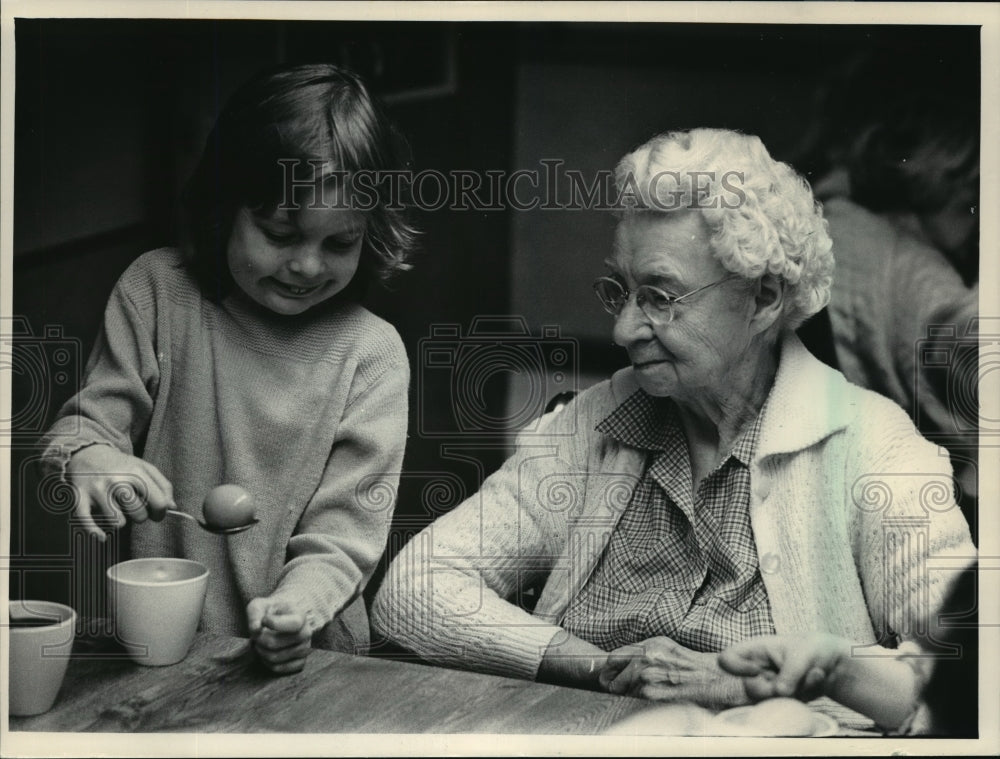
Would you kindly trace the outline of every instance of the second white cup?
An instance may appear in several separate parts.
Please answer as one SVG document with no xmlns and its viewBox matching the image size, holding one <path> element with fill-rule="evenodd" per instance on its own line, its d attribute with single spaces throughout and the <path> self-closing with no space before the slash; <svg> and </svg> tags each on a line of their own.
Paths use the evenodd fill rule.
<svg viewBox="0 0 1000 759">
<path fill-rule="evenodd" d="M 76 614 L 73 609 L 62 604 L 36 600 L 11 600 L 9 606 L 9 713 L 18 717 L 41 714 L 51 708 L 57 696 L 66 672 L 74 638 Z"/>
</svg>

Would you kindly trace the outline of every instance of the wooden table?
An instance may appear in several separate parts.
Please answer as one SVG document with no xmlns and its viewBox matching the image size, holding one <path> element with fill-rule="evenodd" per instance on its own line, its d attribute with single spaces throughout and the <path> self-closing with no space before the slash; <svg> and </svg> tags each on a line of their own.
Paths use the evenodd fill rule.
<svg viewBox="0 0 1000 759">
<path fill-rule="evenodd" d="M 257 662 L 246 639 L 199 633 L 185 661 L 166 667 L 146 667 L 133 663 L 118 646 L 101 637 L 78 638 L 60 694 L 50 712 L 33 717 L 9 718 L 5 738 L 18 756 L 129 756 L 152 755 L 185 756 L 360 755 L 498 755 L 585 754 L 634 755 L 639 749 L 659 755 L 689 745 L 697 754 L 705 751 L 705 738 L 669 736 L 596 736 L 624 718 L 662 705 L 643 700 L 375 657 L 359 657 L 322 650 L 313 650 L 302 673 L 273 677 Z M 728 738 L 722 753 L 745 751 L 746 739 Z M 777 739 L 792 744 L 791 753 L 801 752 L 800 739 Z M 840 737 L 873 735 L 841 728 Z"/>
<path fill-rule="evenodd" d="M 56 704 L 49 712 L 35 717 L 9 718 L 10 731 L 93 732 L 319 733 L 473 733 L 596 734 L 631 713 L 650 707 L 649 701 L 379 658 L 354 656 L 322 650 L 313 651 L 302 674 L 273 677 L 256 662 L 245 639 L 199 634 L 186 660 L 168 667 L 143 667 L 109 649 L 103 651 L 77 646 Z"/>
</svg>

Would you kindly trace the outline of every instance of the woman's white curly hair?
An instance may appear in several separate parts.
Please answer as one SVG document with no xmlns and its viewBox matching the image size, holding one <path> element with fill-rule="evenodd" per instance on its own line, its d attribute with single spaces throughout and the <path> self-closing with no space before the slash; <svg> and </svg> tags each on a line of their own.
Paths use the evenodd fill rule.
<svg viewBox="0 0 1000 759">
<path fill-rule="evenodd" d="M 699 209 L 708 225 L 713 252 L 725 269 L 751 280 L 768 273 L 781 277 L 785 283 L 785 310 L 782 323 L 783 329 L 794 330 L 829 302 L 834 264 L 831 241 L 820 205 L 815 201 L 808 183 L 788 165 L 774 160 L 758 137 L 714 128 L 660 134 L 623 158 L 615 169 L 620 201 L 619 219 L 636 213 Z"/>
</svg>

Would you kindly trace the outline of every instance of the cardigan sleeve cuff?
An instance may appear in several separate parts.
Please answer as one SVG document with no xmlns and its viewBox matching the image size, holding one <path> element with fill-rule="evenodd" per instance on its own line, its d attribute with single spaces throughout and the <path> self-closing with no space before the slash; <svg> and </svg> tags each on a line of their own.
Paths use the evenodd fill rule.
<svg viewBox="0 0 1000 759">
<path fill-rule="evenodd" d="M 529 624 L 499 627 L 463 628 L 461 643 L 456 642 L 447 655 L 439 657 L 430 652 L 429 659 L 447 665 L 502 676 L 528 680 L 535 680 L 544 654 L 553 639 L 564 632 L 560 627 L 545 624 Z M 448 634 L 442 631 L 442 638 Z"/>
<path fill-rule="evenodd" d="M 566 633 L 563 629 L 520 610 L 511 609 L 501 615 L 497 610 L 470 623 L 469 617 L 452 616 L 449 623 L 449 610 L 426 604 L 426 599 L 417 594 L 395 592 L 384 584 L 371 609 L 371 626 L 382 635 L 402 645 L 426 661 L 443 666 L 529 680 L 535 679 L 544 654 L 555 636 Z"/>
</svg>

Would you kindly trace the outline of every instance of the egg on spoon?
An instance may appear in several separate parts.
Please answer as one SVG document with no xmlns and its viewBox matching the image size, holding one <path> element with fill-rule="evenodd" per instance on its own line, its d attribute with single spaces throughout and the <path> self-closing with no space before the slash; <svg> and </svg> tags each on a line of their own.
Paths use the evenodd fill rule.
<svg viewBox="0 0 1000 759">
<path fill-rule="evenodd" d="M 242 527 L 255 522 L 255 506 L 252 498 L 248 492 L 239 485 L 231 484 L 223 484 L 212 489 L 207 496 L 203 504 L 203 515 L 205 524 L 214 529 L 230 529 Z"/>
</svg>

